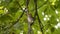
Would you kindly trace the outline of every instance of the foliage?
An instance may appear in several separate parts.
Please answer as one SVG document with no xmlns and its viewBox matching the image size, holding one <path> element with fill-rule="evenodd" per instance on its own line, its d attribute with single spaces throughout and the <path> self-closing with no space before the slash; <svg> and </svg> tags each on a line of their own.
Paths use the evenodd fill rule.
<svg viewBox="0 0 60 34">
<path fill-rule="evenodd" d="M 27 7 L 26 6 L 26 0 L 0 0 L 0 34 L 27 34 L 28 30 L 28 25 L 26 13 L 24 13 L 23 8 Z M 60 28 L 56 27 L 58 28 L 54 27 L 59 23 L 60 23 L 60 0 L 37 0 L 37 9 L 39 17 L 40 20 L 43 25 L 43 30 L 44 34 L 60 34 L 59 30 L 60 32 Z M 36 17 L 36 21 L 35 19 L 33 26 L 32 24 L 32 32 L 35 34 L 42 34 L 41 30 L 39 29 L 42 27 L 39 26 L 38 17 Z M 35 11 L 35 7 L 34 3 L 35 5 L 34 0 L 30 0 L 29 3 L 28 8 L 29 6 L 28 10 L 29 8 L 29 11 L 32 15 L 34 18 Z M 23 16 L 22 17 L 22 15 L 23 15 Z"/>
</svg>

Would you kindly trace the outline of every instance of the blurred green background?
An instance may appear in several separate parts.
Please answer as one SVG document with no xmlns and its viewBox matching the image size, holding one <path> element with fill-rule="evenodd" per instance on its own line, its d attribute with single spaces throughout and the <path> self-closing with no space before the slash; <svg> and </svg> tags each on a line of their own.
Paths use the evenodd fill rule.
<svg viewBox="0 0 60 34">
<path fill-rule="evenodd" d="M 23 14 L 23 10 L 22 10 L 26 6 L 26 0 L 0 0 L 0 34 L 27 34 L 28 31 L 28 22 L 27 22 L 27 16 L 26 16 L 26 13 Z M 44 34 L 60 34 L 60 0 L 37 0 L 37 11 L 38 11 L 39 18 L 44 27 L 43 27 L 43 32 Z M 41 27 L 39 26 L 38 17 L 36 17 L 36 20 L 34 21 L 34 24 L 32 25 L 32 30 L 34 34 L 42 34 L 41 30 L 40 29 Z M 34 5 L 35 3 L 34 3 L 34 0 L 31 0 L 29 1 L 29 5 L 28 6 L 29 8 L 28 7 L 29 11 L 32 15 L 34 17 L 34 14 L 35 14 L 35 5 Z M 22 13 L 23 15 L 22 17 L 20 17 Z M 22 8 L 22 9 L 21 8 Z M 19 17 L 20 17 L 20 18 Z"/>
</svg>

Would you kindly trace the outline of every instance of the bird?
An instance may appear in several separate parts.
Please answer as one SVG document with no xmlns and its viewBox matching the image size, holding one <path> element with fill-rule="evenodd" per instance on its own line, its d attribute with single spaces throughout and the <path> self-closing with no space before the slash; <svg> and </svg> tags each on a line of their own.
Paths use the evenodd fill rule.
<svg viewBox="0 0 60 34">
<path fill-rule="evenodd" d="M 34 20 L 32 16 L 32 14 L 28 13 L 27 14 L 27 19 L 30 24 L 32 24 Z"/>
<path fill-rule="evenodd" d="M 22 9 L 25 11 L 25 12 L 27 16 L 27 19 L 30 24 L 32 24 L 34 20 L 31 13 L 29 13 L 28 9 L 26 7 Z"/>
</svg>

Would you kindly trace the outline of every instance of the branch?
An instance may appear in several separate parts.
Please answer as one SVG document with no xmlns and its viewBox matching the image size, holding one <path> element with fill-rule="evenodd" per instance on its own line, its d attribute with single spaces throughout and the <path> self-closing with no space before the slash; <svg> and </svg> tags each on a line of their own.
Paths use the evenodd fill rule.
<svg viewBox="0 0 60 34">
<path fill-rule="evenodd" d="M 37 15 L 39 24 L 41 32 L 43 33 L 41 34 L 44 34 L 43 29 L 43 25 L 40 19 L 38 13 Z"/>
<path fill-rule="evenodd" d="M 28 22 L 28 33 L 26 34 L 31 34 L 31 30 L 32 30 L 30 22 Z M 30 0 L 26 0 L 26 4 L 27 14 L 27 17 L 29 13 L 28 6 Z M 28 18 L 29 18 L 29 17 L 28 16 Z"/>
<path fill-rule="evenodd" d="M 37 10 L 37 0 L 34 0 L 35 6 L 35 16 L 36 14 L 35 18 L 37 15 L 38 19 L 38 20 L 41 32 L 43 33 L 41 34 L 44 34 L 43 29 L 43 25 L 39 17 Z"/>
<path fill-rule="evenodd" d="M 28 5 L 30 0 L 26 0 L 26 8 L 28 8 Z"/>
</svg>

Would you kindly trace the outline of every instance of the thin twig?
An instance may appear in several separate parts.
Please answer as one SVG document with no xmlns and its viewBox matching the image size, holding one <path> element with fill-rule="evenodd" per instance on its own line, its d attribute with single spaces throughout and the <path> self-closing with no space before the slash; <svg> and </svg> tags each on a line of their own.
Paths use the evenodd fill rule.
<svg viewBox="0 0 60 34">
<path fill-rule="evenodd" d="M 31 34 L 31 30 L 32 30 L 30 22 L 28 22 L 28 33 L 26 34 Z M 29 2 L 31 0 L 26 0 L 26 4 L 27 14 L 28 16 L 29 12 L 28 8 Z"/>
<path fill-rule="evenodd" d="M 45 2 L 41 5 L 38 7 L 36 8 L 38 9 L 44 6 L 47 2 L 48 1 Z M 36 9 L 33 9 L 29 11 L 34 11 Z"/>
<path fill-rule="evenodd" d="M 17 3 L 23 12 L 16 20 L 16 21 L 11 22 L 14 23 L 9 27 L 5 28 L 7 29 L 8 28 L 9 29 L 15 25 L 15 24 L 19 22 L 20 18 L 22 18 L 23 14 L 24 14 L 24 10 L 22 8 L 19 4 L 18 1 Z"/>
</svg>

